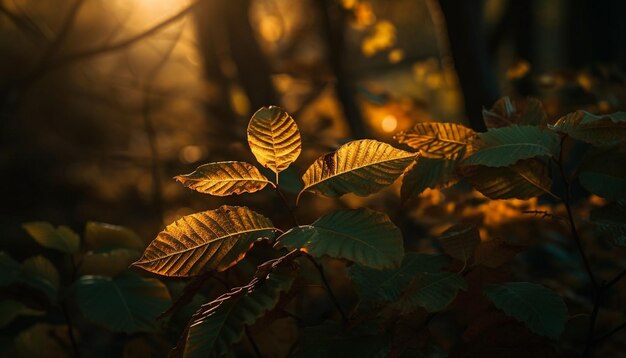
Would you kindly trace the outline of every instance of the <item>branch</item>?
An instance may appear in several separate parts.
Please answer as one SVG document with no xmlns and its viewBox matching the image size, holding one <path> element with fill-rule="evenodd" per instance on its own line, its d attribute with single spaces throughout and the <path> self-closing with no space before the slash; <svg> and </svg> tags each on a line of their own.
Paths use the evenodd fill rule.
<svg viewBox="0 0 626 358">
<path fill-rule="evenodd" d="M 344 324 L 348 322 L 349 320 L 346 314 L 343 310 L 330 286 L 328 282 L 322 266 L 318 263 L 315 260 L 310 254 L 303 255 L 311 262 L 318 271 L 325 287 L 331 300 L 336 307 L 340 314 L 342 318 Z"/>
<path fill-rule="evenodd" d="M 606 339 L 610 337 L 626 327 L 626 321 L 621 324 L 603 335 L 596 339 L 593 344 L 596 345 L 597 345 Z"/>
<path fill-rule="evenodd" d="M 72 7 L 70 9 L 68 14 L 63 22 L 63 24 L 58 34 L 50 44 L 40 59 L 42 64 L 50 58 L 57 52 L 59 48 L 67 38 L 74 24 L 80 9 L 84 3 L 85 0 L 76 0 Z"/>
<path fill-rule="evenodd" d="M 626 269 L 625 269 L 614 278 L 606 284 L 604 286 L 605 289 L 609 289 L 610 288 L 619 282 L 622 278 L 626 277 Z"/>
</svg>

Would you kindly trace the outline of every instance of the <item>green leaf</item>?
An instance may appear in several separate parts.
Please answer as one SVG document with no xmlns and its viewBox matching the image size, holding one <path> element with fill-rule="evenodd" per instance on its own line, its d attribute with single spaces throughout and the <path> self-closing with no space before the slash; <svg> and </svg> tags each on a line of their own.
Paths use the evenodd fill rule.
<svg viewBox="0 0 626 358">
<path fill-rule="evenodd" d="M 16 281 L 20 275 L 21 267 L 19 263 L 12 258 L 5 252 L 0 252 L 0 287 L 9 285 Z"/>
<path fill-rule="evenodd" d="M 432 273 L 439 272 L 442 268 L 448 264 L 448 259 L 443 256 L 408 252 L 405 256 L 399 269 L 393 270 L 377 270 L 358 265 L 352 265 L 348 271 L 352 281 L 357 287 L 361 300 L 380 301 L 393 301 L 399 298 L 402 292 L 415 276 L 416 274 L 425 272 Z"/>
<path fill-rule="evenodd" d="M 38 323 L 17 334 L 15 341 L 15 347 L 20 357 L 70 357 L 66 348 L 71 346 L 68 329 L 66 325 L 55 325 L 44 323 Z M 77 331 L 74 335 L 78 335 Z"/>
<path fill-rule="evenodd" d="M 557 157 L 559 153 L 560 143 L 560 139 L 557 134 L 534 126 L 511 126 L 494 129 L 491 129 L 484 133 L 479 133 L 480 145 L 480 149 L 463 161 L 463 165 L 482 165 L 490 167 L 504 167 L 512 165 L 523 159 L 527 159 L 542 156 Z"/>
<path fill-rule="evenodd" d="M 471 129 L 459 124 L 451 123 L 429 122 L 417 123 L 412 129 L 398 133 L 393 137 L 400 143 L 405 144 L 414 149 L 419 150 L 422 156 L 432 158 L 450 158 L 454 157 L 460 152 L 470 153 L 474 152 L 475 132 Z"/>
<path fill-rule="evenodd" d="M 30 222 L 22 225 L 23 227 L 36 242 L 45 247 L 58 250 L 67 253 L 74 253 L 78 250 L 80 243 L 80 237 L 68 227 L 64 226 L 60 226 L 55 229 L 49 222 Z"/>
<path fill-rule="evenodd" d="M 36 256 L 25 260 L 22 264 L 20 280 L 27 285 L 43 292 L 53 301 L 56 299 L 60 284 L 60 278 L 57 270 L 50 260 L 42 256 Z"/>
<path fill-rule="evenodd" d="M 440 159 L 423 157 L 419 157 L 411 168 L 407 171 L 402 180 L 401 193 L 401 197 L 403 201 L 419 196 L 426 188 L 439 188 L 448 186 L 453 184 L 457 181 L 456 170 L 456 166 L 462 156 L 463 150 L 456 155 L 455 159 Z"/>
<path fill-rule="evenodd" d="M 617 246 L 626 247 L 626 207 L 624 203 L 616 202 L 612 202 L 605 206 L 591 210 L 590 219 L 598 232 L 609 235 Z"/>
<path fill-rule="evenodd" d="M 295 277 L 295 272 L 290 269 L 275 269 L 265 281 L 251 291 L 241 290 L 229 292 L 217 299 L 204 305 L 195 313 L 190 322 L 186 339 L 184 345 L 184 357 L 220 357 L 232 351 L 231 346 L 242 338 L 246 326 L 250 326 L 267 312 L 274 308 L 279 300 L 281 292 L 289 291 Z"/>
<path fill-rule="evenodd" d="M 127 270 L 130 265 L 136 260 L 140 258 L 141 253 L 135 250 L 123 249 L 124 248 L 95 252 L 88 252 L 83 256 L 79 270 L 80 275 L 90 275 L 114 277 Z"/>
<path fill-rule="evenodd" d="M 561 118 L 553 125 L 549 127 L 554 130 L 568 135 L 579 140 L 599 146 L 610 146 L 626 140 L 626 112 L 616 112 L 612 114 L 604 115 L 596 115 L 583 111 L 576 111 Z"/>
<path fill-rule="evenodd" d="M 403 312 L 409 312 L 415 310 L 418 306 L 423 308 L 430 312 L 438 312 L 447 308 L 455 299 L 459 290 L 467 288 L 467 283 L 463 277 L 457 273 L 447 272 L 440 272 L 438 273 L 422 273 L 413 281 L 398 303 Z"/>
<path fill-rule="evenodd" d="M 458 224 L 452 226 L 445 231 L 439 238 L 441 244 L 445 253 L 451 257 L 459 260 L 463 262 L 468 262 L 473 256 L 475 251 L 481 240 L 478 229 L 475 225 L 469 224 Z"/>
<path fill-rule="evenodd" d="M 261 190 L 268 184 L 274 185 L 253 165 L 245 162 L 229 161 L 212 163 L 199 166 L 195 171 L 189 174 L 176 176 L 175 179 L 187 187 L 202 193 L 218 196 L 226 196 L 234 194 L 251 193 Z"/>
<path fill-rule="evenodd" d="M 337 197 L 349 193 L 353 193 L 359 196 L 366 196 L 378 191 L 394 182 L 414 160 L 417 154 L 397 149 L 388 144 L 372 140 L 366 139 L 350 142 L 342 146 L 335 152 L 329 153 L 319 158 L 308 168 L 303 176 L 304 187 L 298 196 L 307 191 L 331 197 Z"/>
<path fill-rule="evenodd" d="M 328 256 L 347 259 L 364 266 L 379 269 L 398 268 L 404 255 L 402 236 L 400 230 L 394 225 L 386 214 L 366 209 L 358 209 L 356 210 L 342 210 L 323 216 L 312 224 L 293 228 L 277 239 L 279 244 L 291 249 L 301 249 L 316 257 Z"/>
<path fill-rule="evenodd" d="M 605 148 L 592 148 L 585 156 L 580 164 L 579 173 L 579 182 L 585 189 L 592 193 L 605 198 L 613 200 L 626 200 L 626 165 L 622 165 L 626 162 L 626 144 L 617 146 Z"/>
<path fill-rule="evenodd" d="M 165 285 L 156 279 L 150 278 L 144 278 L 134 273 L 128 272 L 114 278 L 98 276 L 83 276 L 76 283 L 76 293 L 79 306 L 81 311 L 86 318 L 102 325 L 113 331 L 130 333 L 151 331 L 155 328 L 157 316 L 167 308 L 171 302 L 170 294 Z"/>
<path fill-rule="evenodd" d="M 362 323 L 350 329 L 345 329 L 338 322 L 329 321 L 317 326 L 305 327 L 299 337 L 298 344 L 294 356 L 300 358 L 316 358 L 320 357 L 331 358 L 340 358 L 352 356 L 357 357 L 380 358 L 388 357 L 390 352 L 391 345 L 390 339 L 387 335 L 367 327 L 368 322 Z"/>
<path fill-rule="evenodd" d="M 560 296 L 551 290 L 543 286 L 537 284 L 525 282 L 513 282 L 489 286 L 484 289 L 485 294 L 493 302 L 496 307 L 515 319 L 524 323 L 532 331 L 538 334 L 554 339 L 558 339 L 564 329 L 565 324 L 567 320 L 567 307 Z"/>
<path fill-rule="evenodd" d="M 104 250 L 121 248 L 133 250 L 143 250 L 145 244 L 141 238 L 133 231 L 125 227 L 97 222 L 87 222 L 85 230 L 85 243 L 92 249 L 96 250 L 105 249 Z"/>
<path fill-rule="evenodd" d="M 167 226 L 146 249 L 141 259 L 133 264 L 151 272 L 167 276 L 195 276 L 206 270 L 224 271 L 244 258 L 247 252 L 257 240 L 273 238 L 276 230 L 269 219 L 245 207 L 228 206 L 224 205 L 217 209 L 198 213 L 186 216 Z"/>
<path fill-rule="evenodd" d="M 0 302 L 0 328 L 10 324 L 13 320 L 19 316 L 40 316 L 46 313 L 43 311 L 33 309 L 26 306 L 20 302 L 12 300 L 4 300 Z"/>
<path fill-rule="evenodd" d="M 550 176 L 550 170 L 547 164 L 537 159 L 524 159 L 509 167 L 494 168 L 483 166 L 467 166 L 461 167 L 460 173 L 462 177 L 472 185 L 477 191 L 491 199 L 527 199 L 545 194 L 556 196 L 550 191 L 552 184 L 552 180 Z"/>
<path fill-rule="evenodd" d="M 487 128 L 497 128 L 514 125 L 525 125 L 544 126 L 547 122 L 547 116 L 540 101 L 536 98 L 516 99 L 512 99 L 506 96 L 495 102 L 491 110 L 487 110 L 483 109 L 483 118 Z"/>
</svg>

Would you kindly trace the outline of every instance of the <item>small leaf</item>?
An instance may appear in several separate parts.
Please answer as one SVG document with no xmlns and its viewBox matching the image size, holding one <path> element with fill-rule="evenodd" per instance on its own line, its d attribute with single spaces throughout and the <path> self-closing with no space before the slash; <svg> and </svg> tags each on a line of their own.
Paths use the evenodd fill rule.
<svg viewBox="0 0 626 358">
<path fill-rule="evenodd" d="M 626 200 L 626 166 L 621 163 L 626 163 L 626 144 L 617 146 L 600 148 L 592 148 L 584 157 L 580 165 L 579 172 L 579 182 L 585 189 L 592 193 L 605 198 L 615 200 Z"/>
<path fill-rule="evenodd" d="M 26 306 L 20 302 L 12 300 L 4 300 L 0 302 L 0 328 L 10 324 L 13 320 L 19 316 L 40 316 L 46 313 L 43 311 L 33 309 Z"/>
<path fill-rule="evenodd" d="M 298 196 L 307 191 L 331 197 L 338 197 L 347 193 L 353 193 L 359 196 L 366 196 L 378 191 L 394 182 L 414 160 L 416 154 L 397 149 L 387 144 L 373 140 L 366 139 L 350 142 L 342 146 L 335 152 L 329 153 L 316 160 L 307 170 L 303 176 L 304 187 Z"/>
<path fill-rule="evenodd" d="M 394 225 L 386 214 L 366 209 L 359 209 L 355 210 L 342 210 L 323 216 L 312 224 L 293 228 L 277 239 L 279 244 L 290 249 L 301 249 L 316 257 L 329 256 L 335 258 L 344 258 L 364 266 L 379 269 L 398 268 L 404 255 L 402 236 L 400 230 Z"/>
<path fill-rule="evenodd" d="M 274 308 L 278 302 L 281 293 L 289 290 L 295 278 L 294 271 L 285 269 L 277 269 L 269 275 L 266 281 L 251 291 L 231 291 L 217 299 L 204 305 L 192 316 L 184 346 L 184 357 L 220 357 L 232 351 L 231 346 L 242 338 L 246 326 L 250 326 L 267 312 Z"/>
<path fill-rule="evenodd" d="M 590 218 L 598 232 L 609 235 L 617 246 L 626 247 L 626 207 L 623 203 L 617 202 L 613 202 L 603 207 L 591 210 Z"/>
<path fill-rule="evenodd" d="M 278 177 L 278 173 L 284 170 L 297 159 L 301 151 L 301 140 L 299 131 L 296 123 L 290 115 L 279 107 L 272 106 L 268 107 L 263 107 L 253 114 L 248 127 L 248 142 L 252 152 L 260 164 L 272 170 Z"/>
<path fill-rule="evenodd" d="M 424 273 L 419 275 L 411 284 L 405 293 L 403 298 L 398 302 L 403 312 L 409 312 L 415 310 L 418 306 L 423 308 L 430 312 L 438 312 L 447 308 L 455 299 L 459 290 L 467 288 L 467 283 L 463 277 L 457 273 L 447 272 L 441 272 L 437 273 Z"/>
<path fill-rule="evenodd" d="M 226 196 L 234 194 L 251 193 L 261 190 L 269 183 L 273 185 L 267 178 L 260 173 L 258 169 L 249 163 L 232 161 L 211 163 L 199 166 L 195 171 L 189 174 L 176 176 L 175 179 L 187 187 L 202 193 L 218 196 Z"/>
<path fill-rule="evenodd" d="M 481 241 L 478 229 L 475 225 L 467 224 L 458 224 L 452 226 L 445 231 L 439 238 L 441 244 L 445 253 L 451 257 L 459 260 L 463 262 L 468 262 L 474 254 L 476 248 Z"/>
<path fill-rule="evenodd" d="M 517 254 L 522 251 L 522 246 L 511 244 L 505 240 L 500 238 L 496 238 L 485 241 L 481 241 L 476 250 L 474 263 L 480 265 L 494 269 L 502 266 L 510 261 Z"/>
<path fill-rule="evenodd" d="M 5 252 L 0 252 L 0 287 L 9 285 L 16 281 L 20 275 L 21 267 L 19 263 L 12 258 Z"/>
<path fill-rule="evenodd" d="M 626 140 L 626 112 L 617 112 L 607 115 L 596 115 L 583 111 L 576 111 L 561 118 L 550 128 L 554 130 L 568 135 L 579 140 L 599 146 L 610 146 Z"/>
<path fill-rule="evenodd" d="M 456 157 L 452 159 L 440 159 L 423 157 L 419 157 L 411 168 L 407 171 L 402 180 L 401 193 L 401 197 L 403 201 L 419 196 L 426 188 L 442 188 L 453 184 L 458 180 L 456 174 L 456 166 L 462 156 L 463 151 L 457 153 Z"/>
<path fill-rule="evenodd" d="M 439 272 L 444 266 L 448 264 L 448 259 L 443 256 L 408 252 L 405 256 L 399 269 L 393 270 L 377 270 L 358 265 L 352 265 L 349 269 L 349 274 L 353 282 L 357 287 L 361 300 L 382 301 L 393 301 L 399 298 L 402 292 L 415 276 L 416 274 L 425 272 L 432 273 Z"/>
<path fill-rule="evenodd" d="M 524 323 L 532 331 L 538 334 L 554 339 L 558 339 L 564 329 L 565 324 L 567 320 L 567 307 L 560 296 L 549 289 L 543 286 L 537 284 L 525 282 L 513 282 L 489 286 L 484 289 L 485 294 L 493 302 L 496 307 L 515 319 Z"/>
<path fill-rule="evenodd" d="M 468 154 L 474 152 L 474 139 L 476 133 L 472 130 L 459 124 L 451 123 L 426 122 L 416 124 L 412 129 L 398 133 L 393 138 L 400 143 L 405 144 L 414 149 L 419 150 L 422 156 L 432 158 L 450 158 L 459 152 L 463 151 Z"/>
<path fill-rule="evenodd" d="M 35 256 L 23 261 L 22 266 L 20 280 L 27 285 L 44 292 L 53 302 L 56 299 L 60 284 L 60 276 L 55 266 L 46 258 L 42 256 Z"/>
<path fill-rule="evenodd" d="M 479 192 L 491 199 L 527 199 L 545 194 L 555 196 L 550 190 L 552 185 L 552 181 L 549 168 L 547 164 L 537 159 L 524 159 L 509 167 L 494 168 L 483 166 L 467 166 L 461 167 L 460 172 L 461 176 L 471 184 Z"/>
<path fill-rule="evenodd" d="M 86 253 L 83 257 L 79 269 L 80 275 L 92 275 L 114 277 L 127 270 L 130 265 L 141 256 L 140 252 L 134 250 L 124 249 L 114 249 L 106 251 L 90 252 Z"/>
<path fill-rule="evenodd" d="M 186 216 L 167 226 L 146 249 L 141 259 L 133 264 L 151 272 L 167 276 L 194 276 L 206 270 L 224 271 L 241 260 L 255 241 L 265 238 L 270 239 L 274 237 L 276 230 L 269 219 L 245 207 L 223 206 L 217 209 L 198 213 Z"/>
<path fill-rule="evenodd" d="M 30 222 L 22 225 L 23 227 L 36 242 L 45 247 L 55 249 L 67 253 L 74 253 L 78 250 L 80 243 L 80 237 L 74 232 L 66 226 L 60 226 L 55 229 L 49 222 Z"/>
<path fill-rule="evenodd" d="M 96 250 L 105 249 L 116 249 L 118 248 L 134 250 L 143 250 L 145 244 L 141 238 L 136 233 L 130 229 L 125 227 L 110 224 L 97 222 L 87 222 L 85 230 L 85 242 L 89 248 Z"/>
<path fill-rule="evenodd" d="M 152 331 L 156 325 L 156 318 L 171 304 L 171 298 L 166 286 L 158 280 L 151 278 L 144 278 L 134 273 L 128 272 L 114 278 L 98 276 L 83 276 L 76 282 L 76 293 L 80 310 L 87 319 L 100 324 L 113 331 L 130 333 Z"/>
<path fill-rule="evenodd" d="M 496 101 L 491 110 L 487 110 L 483 109 L 483 118 L 487 128 L 497 128 L 514 125 L 524 125 L 545 126 L 547 122 L 547 116 L 543 108 L 541 101 L 535 98 L 517 99 L 512 100 L 507 95 Z"/>
<path fill-rule="evenodd" d="M 492 167 L 504 167 L 512 165 L 523 159 L 527 159 L 542 156 L 557 157 L 559 153 L 560 143 L 559 136 L 555 133 L 533 126 L 511 126 L 494 129 L 491 129 L 484 133 L 479 134 L 480 143 L 479 150 L 463 161 L 463 165 L 482 165 Z"/>
</svg>

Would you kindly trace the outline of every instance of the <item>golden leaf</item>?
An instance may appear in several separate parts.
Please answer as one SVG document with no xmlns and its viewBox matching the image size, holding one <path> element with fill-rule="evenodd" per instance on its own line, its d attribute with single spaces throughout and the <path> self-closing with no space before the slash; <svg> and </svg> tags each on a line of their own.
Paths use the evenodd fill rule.
<svg viewBox="0 0 626 358">
<path fill-rule="evenodd" d="M 252 193 L 263 189 L 268 183 L 274 185 L 267 178 L 260 173 L 258 169 L 249 163 L 232 161 L 211 163 L 199 166 L 195 171 L 189 174 L 176 176 L 175 179 L 187 187 L 202 193 L 218 196 L 227 196 L 233 194 Z"/>
<path fill-rule="evenodd" d="M 405 144 L 419 151 L 423 156 L 433 158 L 448 158 L 464 149 L 467 157 L 475 151 L 475 137 L 476 133 L 472 130 L 460 124 L 432 122 L 417 123 L 412 129 L 398 133 L 393 138 L 400 143 Z"/>
<path fill-rule="evenodd" d="M 347 193 L 353 193 L 360 196 L 365 196 L 373 193 L 391 184 L 399 177 L 415 158 L 416 154 L 395 148 L 388 144 L 374 140 L 365 139 L 350 142 L 340 147 L 337 151 L 326 154 L 315 161 L 307 170 L 303 176 L 304 187 L 298 197 L 305 191 L 309 191 L 331 197 L 337 197 Z"/>
<path fill-rule="evenodd" d="M 167 276 L 194 276 L 206 270 L 224 271 L 241 260 L 255 241 L 264 238 L 273 238 L 276 230 L 269 219 L 245 207 L 222 206 L 217 209 L 185 216 L 169 225 L 157 237 L 146 249 L 142 257 L 133 265 L 154 273 Z"/>
<path fill-rule="evenodd" d="M 255 113 L 250 120 L 247 132 L 249 145 L 258 162 L 276 173 L 276 182 L 278 182 L 278 173 L 284 170 L 297 159 L 301 151 L 301 137 L 296 123 L 290 115 L 279 107 L 273 106 L 262 108 Z"/>
</svg>

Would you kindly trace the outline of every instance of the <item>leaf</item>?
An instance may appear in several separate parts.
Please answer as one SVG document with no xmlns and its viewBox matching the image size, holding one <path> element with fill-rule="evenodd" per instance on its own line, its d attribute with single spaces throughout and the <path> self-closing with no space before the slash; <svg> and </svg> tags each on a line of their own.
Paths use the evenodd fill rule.
<svg viewBox="0 0 626 358">
<path fill-rule="evenodd" d="M 70 357 L 66 348 L 71 346 L 68 328 L 64 325 L 55 325 L 44 323 L 37 323 L 22 331 L 15 337 L 15 347 L 19 357 Z M 73 333 L 77 335 L 78 331 Z"/>
<path fill-rule="evenodd" d="M 155 328 L 157 316 L 171 304 L 171 298 L 166 286 L 155 278 L 144 278 L 134 273 L 128 272 L 114 278 L 99 276 L 83 276 L 76 282 L 76 293 L 80 310 L 87 319 L 100 324 L 113 331 L 129 333 L 151 331 Z"/>
<path fill-rule="evenodd" d="M 426 122 L 416 124 L 412 129 L 398 133 L 393 138 L 400 143 L 405 144 L 414 149 L 419 150 L 422 156 L 432 158 L 450 158 L 455 154 L 462 151 L 468 154 L 474 152 L 474 139 L 476 133 L 472 130 L 459 124 L 451 123 Z"/>
<path fill-rule="evenodd" d="M 404 255 L 402 234 L 399 229 L 394 225 L 386 214 L 367 209 L 358 209 L 356 210 L 342 210 L 323 216 L 310 225 L 300 226 L 293 228 L 278 238 L 278 244 L 291 249 L 301 249 L 316 257 L 329 256 L 335 258 L 344 258 L 364 266 L 379 269 L 398 268 Z"/>
<path fill-rule="evenodd" d="M 605 198 L 615 200 L 626 200 L 626 166 L 622 164 L 626 162 L 626 144 L 618 146 L 606 148 L 592 148 L 585 156 L 580 164 L 579 173 L 579 182 L 585 189 L 592 193 Z"/>
<path fill-rule="evenodd" d="M 393 301 L 399 298 L 402 292 L 415 276 L 416 274 L 425 272 L 432 273 L 439 272 L 444 266 L 448 264 L 448 259 L 443 256 L 409 252 L 405 254 L 404 258 L 399 268 L 395 270 L 377 270 L 358 265 L 352 265 L 349 269 L 350 278 L 357 287 L 361 300 L 380 301 Z"/>
<path fill-rule="evenodd" d="M 251 291 L 232 291 L 211 302 L 204 305 L 195 313 L 190 322 L 188 332 L 184 346 L 184 357 L 220 357 L 232 351 L 231 346 L 242 338 L 246 326 L 250 326 L 267 312 L 274 308 L 279 300 L 281 292 L 288 291 L 296 277 L 291 269 L 277 269 L 268 276 L 267 280 Z"/>
<path fill-rule="evenodd" d="M 463 151 L 457 153 L 453 159 L 440 159 L 423 157 L 419 157 L 411 168 L 407 171 L 402 180 L 401 193 L 401 197 L 403 201 L 419 196 L 426 188 L 439 188 L 454 184 L 457 180 L 456 171 L 456 166 L 462 156 Z"/>
<path fill-rule="evenodd" d="M 87 222 L 85 230 L 85 242 L 87 246 L 93 249 L 112 249 L 123 248 L 133 250 L 143 250 L 145 244 L 141 238 L 133 231 L 125 227 L 105 223 L 95 222 Z"/>
<path fill-rule="evenodd" d="M 130 265 L 141 256 L 140 252 L 134 250 L 124 249 L 113 249 L 108 251 L 98 252 L 88 252 L 83 257 L 79 269 L 80 275 L 93 275 L 113 277 L 127 270 Z"/>
<path fill-rule="evenodd" d="M 550 176 L 550 170 L 547 164 L 537 159 L 524 159 L 509 167 L 492 168 L 484 166 L 464 166 L 460 168 L 460 175 L 467 181 L 479 192 L 491 199 L 527 199 L 545 194 L 556 196 L 550 191 L 552 184 L 552 179 Z"/>
<path fill-rule="evenodd" d="M 559 153 L 560 143 L 559 136 L 555 133 L 533 126 L 511 126 L 494 129 L 489 129 L 488 132 L 478 134 L 480 141 L 480 149 L 463 161 L 463 165 L 482 165 L 492 167 L 504 167 L 512 165 L 523 159 L 527 159 L 542 156 L 557 157 Z"/>
<path fill-rule="evenodd" d="M 16 281 L 20 274 L 21 268 L 19 263 L 12 258 L 5 252 L 0 252 L 0 287 L 9 285 Z"/>
<path fill-rule="evenodd" d="M 151 272 L 167 276 L 194 276 L 206 270 L 224 271 L 241 260 L 255 241 L 264 238 L 273 239 L 276 230 L 269 219 L 245 207 L 228 206 L 224 205 L 217 209 L 185 216 L 166 227 L 146 249 L 141 259 L 133 264 Z"/>
<path fill-rule="evenodd" d="M 26 306 L 20 302 L 13 300 L 4 300 L 0 302 L 0 328 L 4 327 L 11 323 L 13 320 L 19 316 L 40 316 L 46 313 L 43 311 L 33 309 Z"/>
<path fill-rule="evenodd" d="M 347 193 L 353 193 L 359 196 L 367 196 L 393 183 L 411 163 L 417 154 L 397 149 L 387 144 L 373 140 L 366 139 L 350 142 L 342 146 L 335 152 L 329 153 L 319 158 L 308 168 L 303 176 L 304 187 L 298 196 L 307 191 L 331 197 L 337 197 Z"/>
<path fill-rule="evenodd" d="M 176 176 L 175 179 L 187 187 L 202 193 L 218 196 L 226 196 L 234 194 L 251 193 L 261 190 L 269 183 L 274 186 L 258 169 L 249 163 L 231 161 L 206 164 L 199 166 L 195 171 L 189 174 Z"/>
<path fill-rule="evenodd" d="M 54 265 L 46 258 L 42 256 L 36 256 L 25 260 L 22 264 L 20 280 L 27 285 L 43 292 L 53 301 L 56 299 L 60 284 L 60 277 L 58 272 Z"/>
<path fill-rule="evenodd" d="M 543 108 L 541 101 L 535 98 L 517 99 L 513 100 L 507 96 L 505 96 L 496 101 L 491 110 L 487 110 L 483 109 L 483 118 L 485 123 L 488 128 L 497 128 L 514 125 L 525 125 L 544 126 L 547 122 L 547 116 Z"/>
<path fill-rule="evenodd" d="M 60 226 L 55 229 L 49 222 L 30 222 L 22 225 L 23 227 L 36 242 L 45 247 L 55 249 L 65 253 L 74 253 L 78 250 L 80 243 L 80 237 L 74 232 L 66 226 Z"/>
<path fill-rule="evenodd" d="M 478 229 L 475 225 L 467 224 L 458 224 L 452 226 L 445 231 L 439 238 L 441 244 L 445 253 L 451 257 L 459 260 L 463 262 L 468 262 L 474 254 L 476 248 L 481 241 Z"/>
<path fill-rule="evenodd" d="M 524 323 L 532 331 L 538 334 L 554 339 L 558 339 L 564 329 L 565 324 L 567 320 L 567 307 L 560 296 L 549 289 L 543 286 L 537 284 L 525 282 L 511 282 L 485 287 L 484 292 L 497 308 L 503 311 L 508 315 Z"/>
<path fill-rule="evenodd" d="M 590 219 L 598 232 L 611 236 L 615 244 L 622 247 L 626 247 L 626 207 L 623 203 L 617 202 L 613 202 L 602 207 L 591 210 Z"/>
<path fill-rule="evenodd" d="M 610 146 L 626 140 L 626 112 L 616 112 L 612 114 L 604 115 L 596 115 L 580 110 L 569 114 L 561 118 L 553 125 L 549 127 L 553 130 L 566 134 L 576 139 L 598 146 Z"/>
<path fill-rule="evenodd" d="M 475 256 L 474 263 L 480 265 L 494 269 L 502 266 L 510 261 L 517 254 L 522 251 L 523 247 L 518 245 L 511 244 L 501 238 L 496 238 L 485 241 L 481 241 L 475 251 Z"/>
<path fill-rule="evenodd" d="M 268 107 L 263 107 L 253 114 L 248 127 L 248 142 L 253 154 L 259 163 L 275 172 L 278 180 L 278 173 L 284 170 L 297 159 L 301 151 L 301 140 L 299 131 L 296 123 L 290 115 L 279 107 L 273 106 Z"/>
<path fill-rule="evenodd" d="M 411 284 L 405 293 L 403 298 L 398 303 L 405 313 L 414 310 L 417 306 L 422 307 L 429 312 L 438 312 L 443 310 L 449 306 L 456 297 L 460 289 L 467 290 L 467 283 L 463 277 L 457 273 L 447 272 L 441 272 L 437 273 L 424 273 L 419 275 Z"/>
</svg>

